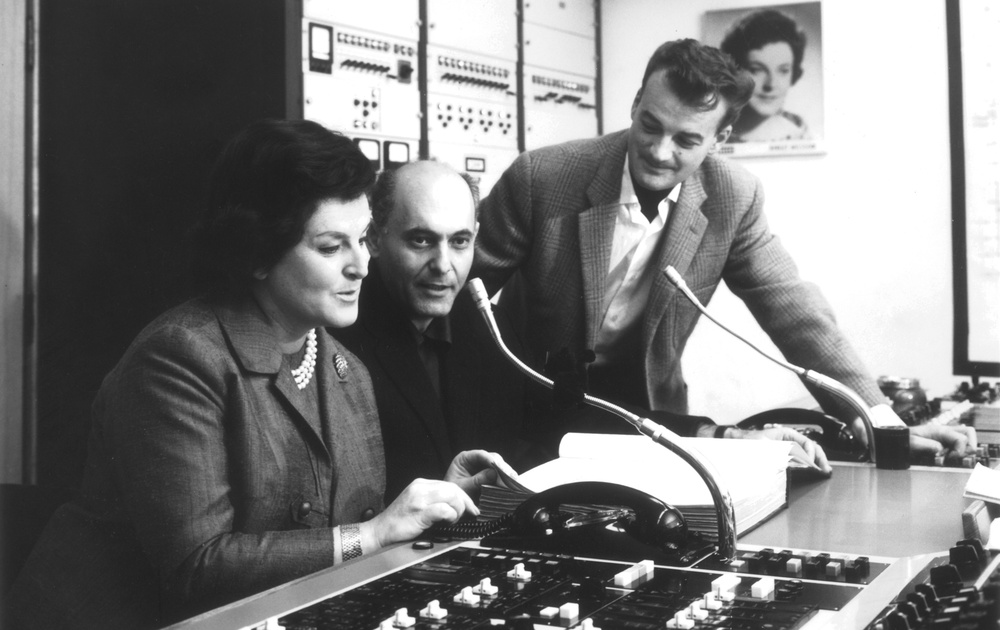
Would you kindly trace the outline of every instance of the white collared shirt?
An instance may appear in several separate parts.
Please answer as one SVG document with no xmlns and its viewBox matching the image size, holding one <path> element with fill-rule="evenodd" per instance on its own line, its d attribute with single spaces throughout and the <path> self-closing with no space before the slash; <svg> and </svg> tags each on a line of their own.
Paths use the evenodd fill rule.
<svg viewBox="0 0 1000 630">
<path fill-rule="evenodd" d="M 651 223 L 643 214 L 631 180 L 627 155 L 622 174 L 620 199 L 615 224 L 609 270 L 605 285 L 603 308 L 604 314 L 595 345 L 596 365 L 616 362 L 616 341 L 633 326 L 637 324 L 646 307 L 655 269 L 649 269 L 649 264 L 656 250 L 659 238 L 666 224 L 670 210 L 679 197 L 681 185 L 675 186 L 667 197 L 659 203 L 657 215 Z"/>
</svg>

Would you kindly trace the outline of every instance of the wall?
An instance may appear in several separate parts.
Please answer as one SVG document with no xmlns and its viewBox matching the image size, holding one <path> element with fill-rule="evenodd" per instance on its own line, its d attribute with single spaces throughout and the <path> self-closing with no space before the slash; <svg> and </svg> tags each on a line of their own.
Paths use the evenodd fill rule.
<svg viewBox="0 0 1000 630">
<path fill-rule="evenodd" d="M 1 2 L 0 7 L 0 281 L 0 396 L 0 483 L 15 483 L 21 481 L 23 327 L 25 296 L 24 284 L 25 220 L 25 41 L 27 4 L 23 2 Z"/>
<path fill-rule="evenodd" d="M 813 156 L 739 158 L 740 162 L 764 181 L 769 222 L 798 263 L 803 277 L 818 284 L 833 307 L 843 328 L 873 375 L 888 374 L 918 377 L 933 396 L 950 392 L 961 379 L 952 376 L 952 314 L 949 147 L 945 1 L 907 3 L 905 16 L 893 0 L 827 0 L 822 4 L 827 153 Z M 683 37 L 700 38 L 702 12 L 763 4 L 744 0 L 706 0 L 696 3 L 673 0 L 602 0 L 604 103 L 604 129 L 610 131 L 628 126 L 630 107 L 649 55 L 661 42 Z M 809 395 L 796 379 L 701 319 L 683 358 L 692 410 L 726 423 Z M 740 301 L 723 289 L 716 294 L 709 309 L 730 327 L 775 351 Z"/>
</svg>

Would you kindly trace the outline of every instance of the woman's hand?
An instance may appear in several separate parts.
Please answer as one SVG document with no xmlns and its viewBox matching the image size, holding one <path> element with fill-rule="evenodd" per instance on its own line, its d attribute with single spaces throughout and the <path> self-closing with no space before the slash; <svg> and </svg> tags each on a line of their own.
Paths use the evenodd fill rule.
<svg viewBox="0 0 1000 630">
<path fill-rule="evenodd" d="M 497 482 L 497 473 L 494 467 L 499 468 L 512 477 L 517 477 L 517 473 L 507 464 L 499 454 L 482 450 L 470 450 L 459 453 L 452 462 L 445 476 L 445 480 L 457 484 L 466 494 L 474 499 L 478 499 L 481 488 L 485 484 L 491 484 Z"/>
<path fill-rule="evenodd" d="M 380 548 L 396 542 L 411 540 L 437 522 L 454 523 L 467 513 L 478 516 L 479 510 L 469 496 L 457 484 L 446 481 L 415 479 L 403 491 L 385 510 L 370 521 L 360 524 L 364 538 L 364 529 L 368 529 L 368 537 Z"/>
</svg>

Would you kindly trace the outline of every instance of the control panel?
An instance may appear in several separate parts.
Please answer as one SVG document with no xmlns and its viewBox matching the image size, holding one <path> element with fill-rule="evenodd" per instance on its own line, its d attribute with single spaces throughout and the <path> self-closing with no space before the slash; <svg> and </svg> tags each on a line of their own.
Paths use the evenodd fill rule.
<svg viewBox="0 0 1000 630">
<path fill-rule="evenodd" d="M 397 628 L 444 629 L 501 627 L 522 629 L 557 628 L 588 629 L 720 628 L 767 629 L 865 628 L 871 630 L 934 628 L 971 628 L 995 630 L 1000 622 L 1000 553 L 986 550 L 975 540 L 963 540 L 946 553 L 897 559 L 839 556 L 847 570 L 830 569 L 832 553 L 740 547 L 738 561 L 724 565 L 711 556 L 689 567 L 665 567 L 648 560 L 632 562 L 485 546 L 478 543 L 447 544 L 406 565 L 276 615 L 247 628 L 391 630 Z M 788 563 L 803 558 L 817 559 L 815 571 L 788 572 Z M 418 542 L 413 547 L 434 548 L 431 542 Z"/>
<path fill-rule="evenodd" d="M 379 629 L 414 628 L 426 630 L 505 628 L 528 629 L 575 629 L 734 628 L 753 630 L 844 628 L 874 630 L 941 628 L 997 629 L 1000 624 L 1000 551 L 984 549 L 978 539 L 960 540 L 946 552 L 895 558 L 740 544 L 734 561 L 724 561 L 709 551 L 689 566 L 668 566 L 649 559 L 629 560 L 597 548 L 583 556 L 476 542 L 456 542 L 441 537 L 395 546 L 383 552 L 322 571 L 177 625 L 188 630 L 223 627 L 265 630 Z"/>
<path fill-rule="evenodd" d="M 432 146 L 442 143 L 478 145 L 517 151 L 517 111 L 516 66 L 513 62 L 428 46 L 428 136 Z"/>
<path fill-rule="evenodd" d="M 1000 627 L 1000 552 L 984 550 L 978 540 L 972 539 L 960 542 L 950 549 L 948 555 L 933 559 L 908 583 L 899 592 L 888 606 L 866 627 L 870 630 L 914 630 L 926 628 L 960 628 L 993 630 Z"/>
<path fill-rule="evenodd" d="M 862 591 L 862 586 L 845 582 L 779 577 L 766 573 L 739 573 L 696 565 L 688 569 L 657 566 L 650 561 L 627 563 L 534 552 L 486 548 L 470 545 L 456 548 L 278 618 L 276 623 L 287 630 L 330 628 L 384 629 L 401 628 L 486 628 L 496 626 L 520 628 L 694 628 L 699 627 L 800 628 L 820 613 L 829 615 L 841 609 Z"/>
<path fill-rule="evenodd" d="M 303 0 L 302 42 L 303 116 L 352 137 L 379 170 L 421 158 L 438 159 L 472 176 L 484 197 L 520 151 L 578 138 L 593 137 L 599 133 L 597 67 L 597 9 L 593 0 L 536 0 L 519 4 L 516 0 L 375 0 L 361 4 L 344 0 Z"/>
<path fill-rule="evenodd" d="M 543 0 L 538 2 L 525 3 L 523 36 L 524 132 L 524 146 L 528 150 L 551 144 L 598 135 L 597 40 L 595 4 L 589 0 Z"/>
<path fill-rule="evenodd" d="M 805 579 L 826 582 L 850 584 L 868 584 L 886 569 L 887 564 L 880 561 L 873 561 L 870 557 L 826 552 L 799 552 L 788 549 L 764 548 L 756 551 L 740 550 L 732 561 L 725 563 L 708 557 L 697 566 L 701 568 L 724 572 L 747 573 L 754 575 L 779 577 L 791 579 Z"/>
<path fill-rule="evenodd" d="M 507 166 L 516 158 L 519 148 L 518 36 L 516 3 L 509 0 L 481 1 L 429 0 L 426 57 L 427 128 L 428 156 L 466 172 L 478 183 L 481 196 L 485 196 Z"/>
<path fill-rule="evenodd" d="M 393 168 L 418 157 L 421 132 L 418 45 L 417 32 L 411 38 L 368 30 L 352 25 L 328 22 L 307 15 L 303 20 L 303 102 L 304 116 L 353 138 L 377 168 Z"/>
<path fill-rule="evenodd" d="M 570 140 L 597 135 L 596 102 L 596 86 L 594 78 L 576 75 L 556 70 L 526 66 L 524 83 L 525 137 L 525 146 L 529 149 Z"/>
</svg>

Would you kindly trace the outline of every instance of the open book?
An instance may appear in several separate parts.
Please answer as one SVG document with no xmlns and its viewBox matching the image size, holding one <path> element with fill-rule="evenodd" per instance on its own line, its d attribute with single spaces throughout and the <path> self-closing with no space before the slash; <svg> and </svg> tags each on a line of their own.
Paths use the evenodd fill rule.
<svg viewBox="0 0 1000 630">
<path fill-rule="evenodd" d="M 515 479 L 501 474 L 498 484 L 484 487 L 480 500 L 481 518 L 496 518 L 516 507 L 530 494 L 575 481 L 602 481 L 633 487 L 681 510 L 691 531 L 700 532 L 714 540 L 717 536 L 717 518 L 710 492 L 701 477 L 680 457 L 644 436 L 574 433 L 568 433 L 561 441 L 558 458 L 522 473 Z M 732 440 L 697 438 L 680 438 L 684 446 L 693 445 L 720 475 L 719 484 L 732 495 L 738 535 L 747 532 L 787 505 L 787 472 L 791 443 L 771 440 Z"/>
</svg>

